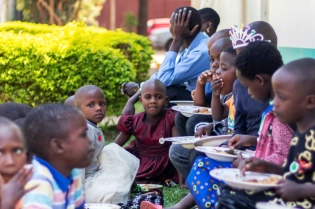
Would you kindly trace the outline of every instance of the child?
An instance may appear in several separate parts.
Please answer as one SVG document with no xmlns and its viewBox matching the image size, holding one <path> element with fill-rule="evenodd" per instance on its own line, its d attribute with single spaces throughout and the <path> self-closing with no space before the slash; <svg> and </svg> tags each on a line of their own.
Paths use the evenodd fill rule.
<svg viewBox="0 0 315 209">
<path fill-rule="evenodd" d="M 270 105 L 262 115 L 262 124 L 259 130 L 259 136 L 258 140 L 255 136 L 237 135 L 230 139 L 228 144 L 231 149 L 237 148 L 244 146 L 257 145 L 255 156 L 257 157 L 279 165 L 283 164 L 288 152 L 290 142 L 293 132 L 288 125 L 281 124 L 271 111 L 273 107 L 272 102 L 274 95 L 271 85 L 271 77 L 276 70 L 283 65 L 281 56 L 278 50 L 271 44 L 267 42 L 259 41 L 261 42 L 250 43 L 239 55 L 236 60 L 237 76 L 239 80 L 248 90 L 249 95 L 256 100 L 263 102 L 270 100 Z M 265 60 L 261 60 L 262 56 Z"/>
<path fill-rule="evenodd" d="M 143 84 L 142 89 L 129 99 L 122 112 L 122 114 L 117 127 L 121 132 L 114 142 L 121 146 L 122 146 L 129 140 L 132 135 L 136 138 L 126 149 L 140 159 L 140 166 L 137 173 L 136 180 L 137 182 L 152 183 L 164 183 L 165 180 L 170 179 L 177 182 L 177 175 L 176 170 L 169 159 L 168 154 L 171 143 L 167 142 L 161 145 L 158 141 L 162 138 L 178 136 L 174 121 L 175 113 L 173 110 L 165 109 L 169 99 L 166 95 L 166 87 L 162 82 L 156 79 L 150 79 Z M 145 111 L 139 114 L 135 114 L 134 104 L 139 100 L 141 103 Z"/>
<path fill-rule="evenodd" d="M 11 102 L 7 102 L 9 103 L 4 103 L 0 104 L 0 116 L 5 117 L 11 120 L 12 121 L 16 120 L 20 118 L 25 118 L 28 112 L 30 112 L 32 109 L 33 108 L 28 105 L 19 103 Z"/>
<path fill-rule="evenodd" d="M 38 187 L 26 194 L 23 198 L 23 209 L 44 208 L 83 208 L 85 203 L 83 193 L 80 171 L 73 168 L 85 168 L 91 163 L 94 153 L 94 149 L 87 135 L 87 127 L 84 115 L 75 108 L 61 104 L 49 104 L 40 106 L 30 112 L 27 116 L 24 124 L 23 131 L 25 135 L 28 148 L 35 156 L 33 160 L 34 174 L 31 180 L 29 181 L 28 186 L 38 185 Z"/>
<path fill-rule="evenodd" d="M 295 122 L 297 126 L 297 130 L 294 137 L 291 142 L 289 152 L 283 167 L 278 165 L 255 158 L 250 158 L 246 159 L 245 164 L 241 169 L 242 172 L 249 171 L 272 173 L 283 175 L 283 179 L 278 182 L 278 187 L 267 191 L 246 193 L 240 190 L 235 190 L 227 186 L 220 188 L 218 200 L 219 201 L 218 208 L 255 208 L 256 202 L 265 202 L 267 201 L 296 208 L 312 208 L 315 204 L 314 198 L 315 194 L 314 179 L 314 174 L 315 168 L 313 164 L 315 160 L 314 146 L 315 136 L 314 138 L 315 128 L 315 91 L 314 87 L 315 79 L 315 59 L 306 58 L 294 61 L 280 68 L 272 77 L 272 85 L 275 93 L 273 110 L 275 114 L 282 123 L 288 123 Z M 245 198 L 249 200 L 246 205 L 243 200 Z M 244 204 L 240 207 L 240 201 Z"/>
<path fill-rule="evenodd" d="M 33 188 L 25 190 L 24 187 L 27 182 L 31 177 L 33 173 L 33 168 L 25 166 L 26 161 L 26 157 L 24 145 L 24 140 L 21 132 L 19 128 L 12 122 L 5 118 L 0 117 L 0 163 L 1 161 L 0 168 L 0 180 L 1 206 L 0 208 L 7 209 L 20 209 L 21 205 L 20 198 L 25 194 Z"/>
<path fill-rule="evenodd" d="M 104 118 L 106 113 L 106 104 L 103 91 L 99 87 L 92 85 L 87 85 L 78 89 L 75 93 L 75 103 L 76 107 L 82 111 L 85 116 L 87 120 L 88 131 L 87 132 L 89 138 L 92 142 L 92 144 L 95 150 L 92 162 L 85 170 L 85 178 L 90 177 L 98 171 L 100 164 L 97 158 L 100 154 L 102 150 L 105 145 L 105 141 L 104 136 L 100 128 L 97 127 L 97 124 L 101 122 Z"/>
<path fill-rule="evenodd" d="M 73 95 L 69 97 L 65 100 L 64 104 L 75 107 L 75 98 L 74 97 L 76 96 Z"/>
<path fill-rule="evenodd" d="M 91 141 L 95 151 L 92 162 L 85 170 L 85 178 L 84 182 L 86 202 L 91 203 L 117 203 L 122 202 L 128 199 L 130 188 L 135 176 L 138 165 L 138 161 L 123 149 L 115 144 L 110 144 L 105 147 L 105 141 L 101 129 L 96 125 L 101 122 L 105 116 L 106 112 L 106 105 L 103 91 L 99 87 L 92 85 L 87 85 L 78 89 L 75 94 L 75 101 L 76 107 L 82 111 L 87 120 L 88 131 L 87 132 L 88 136 Z"/>
<path fill-rule="evenodd" d="M 234 111 L 235 113 L 234 107 L 233 100 L 234 102 L 233 96 L 223 103 L 222 102 L 220 96 L 223 95 L 230 95 L 233 89 L 233 84 L 236 79 L 235 68 L 234 64 L 236 56 L 236 52 L 231 46 L 222 52 L 220 56 L 220 68 L 214 73 L 208 73 L 203 75 L 204 79 L 207 80 L 212 81 L 212 88 L 213 90 L 211 103 L 212 111 L 213 112 L 212 116 L 215 121 L 220 121 L 228 118 L 226 130 L 222 133 L 226 134 L 229 133 L 228 129 L 232 131 L 234 128 Z M 203 135 L 211 135 L 213 125 L 211 124 L 204 125 L 206 126 L 199 127 L 195 135 L 200 137 Z M 214 79 L 212 79 L 212 75 L 216 75 Z"/>
</svg>

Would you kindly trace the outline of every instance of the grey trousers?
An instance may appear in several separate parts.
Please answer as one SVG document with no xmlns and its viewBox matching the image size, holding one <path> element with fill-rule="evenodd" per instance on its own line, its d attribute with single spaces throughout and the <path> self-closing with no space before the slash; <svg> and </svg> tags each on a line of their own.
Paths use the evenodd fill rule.
<svg viewBox="0 0 315 209">
<path fill-rule="evenodd" d="M 172 144 L 169 151 L 169 155 L 170 159 L 174 166 L 182 176 L 186 179 L 190 171 L 190 155 L 193 149 L 187 149 L 182 146 L 183 145 L 177 144 Z"/>
</svg>

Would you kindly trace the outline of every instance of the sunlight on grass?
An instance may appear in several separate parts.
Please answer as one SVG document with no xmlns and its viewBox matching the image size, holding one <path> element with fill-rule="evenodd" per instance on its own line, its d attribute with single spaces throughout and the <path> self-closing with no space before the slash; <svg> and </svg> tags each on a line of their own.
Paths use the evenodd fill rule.
<svg viewBox="0 0 315 209">
<path fill-rule="evenodd" d="M 163 189 L 164 201 L 164 207 L 169 207 L 174 205 L 180 201 L 188 192 L 188 190 L 187 189 L 183 189 L 177 186 L 169 188 L 168 187 L 164 187 Z"/>
</svg>

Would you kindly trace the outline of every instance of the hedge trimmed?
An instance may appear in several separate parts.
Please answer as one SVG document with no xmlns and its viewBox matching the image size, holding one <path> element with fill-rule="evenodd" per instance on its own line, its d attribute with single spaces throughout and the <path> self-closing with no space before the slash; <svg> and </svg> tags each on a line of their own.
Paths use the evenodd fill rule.
<svg viewBox="0 0 315 209">
<path fill-rule="evenodd" d="M 103 89 L 107 100 L 109 114 L 120 114 L 121 109 L 127 100 L 120 94 L 120 89 L 121 83 L 136 79 L 136 74 L 135 65 L 125 58 L 121 51 L 110 47 L 111 44 L 107 44 L 104 33 L 108 33 L 105 29 L 91 28 L 71 24 L 64 27 L 51 26 L 56 30 L 46 34 L 50 26 L 45 25 L 43 26 L 45 33 L 27 33 L 8 30 L 12 32 L 0 32 L 0 102 L 11 101 L 22 102 L 34 106 L 45 103 L 56 102 L 63 102 L 67 97 L 71 95 L 81 86 L 88 84 L 94 84 Z M 122 32 L 112 32 L 118 39 L 120 36 L 123 44 L 128 34 Z M 149 46 L 145 46 L 149 49 L 149 53 L 141 51 L 147 55 L 138 55 L 148 57 L 152 50 Z M 146 43 L 146 38 L 138 36 L 139 40 L 144 39 L 143 43 Z M 140 51 L 137 46 L 131 52 L 136 52 Z M 126 48 L 126 52 L 129 52 L 130 48 Z M 134 60 L 136 56 L 130 55 Z M 19 23 L 23 25 L 30 23 Z M 42 26 L 38 25 L 34 28 Z"/>
<path fill-rule="evenodd" d="M 34 35 L 38 34 L 57 33 L 62 33 L 65 28 L 72 30 L 79 31 L 89 31 L 91 40 L 92 38 L 97 45 L 102 44 L 120 50 L 126 58 L 130 61 L 137 73 L 135 81 L 139 83 L 147 79 L 148 71 L 150 67 L 150 62 L 154 53 L 149 40 L 145 37 L 132 33 L 123 32 L 122 30 L 118 29 L 115 31 L 106 30 L 106 29 L 93 26 L 87 26 L 81 22 L 75 22 L 69 23 L 65 26 L 60 26 L 41 24 L 29 23 L 16 21 L 14 22 L 7 22 L 3 24 L 0 24 L 0 31 L 10 31 L 18 34 L 25 33 Z"/>
</svg>

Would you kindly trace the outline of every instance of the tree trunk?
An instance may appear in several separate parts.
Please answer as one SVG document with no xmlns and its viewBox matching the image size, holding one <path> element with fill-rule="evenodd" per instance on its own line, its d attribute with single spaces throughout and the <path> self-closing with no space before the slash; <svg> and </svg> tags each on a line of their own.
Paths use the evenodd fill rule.
<svg viewBox="0 0 315 209">
<path fill-rule="evenodd" d="M 147 29 L 148 11 L 148 0 L 139 0 L 139 5 L 138 22 L 138 26 L 137 28 L 138 34 L 146 36 L 147 34 Z"/>
</svg>

